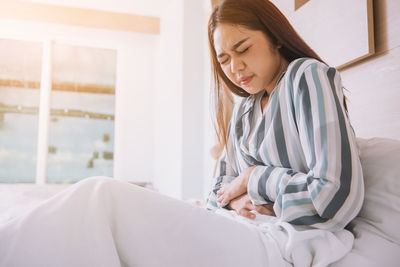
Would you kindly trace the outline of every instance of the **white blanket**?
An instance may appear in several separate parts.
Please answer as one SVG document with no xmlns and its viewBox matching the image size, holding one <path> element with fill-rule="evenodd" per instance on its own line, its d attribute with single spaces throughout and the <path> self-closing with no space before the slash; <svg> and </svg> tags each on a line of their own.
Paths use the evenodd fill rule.
<svg viewBox="0 0 400 267">
<path fill-rule="evenodd" d="M 14 267 L 57 266 L 103 266 L 107 267 L 120 266 L 272 266 L 325 266 L 341 258 L 350 251 L 353 241 L 353 235 L 345 230 L 336 233 L 320 230 L 300 229 L 273 217 L 257 214 L 256 221 L 251 221 L 226 210 L 221 210 L 215 214 L 203 209 L 121 181 L 103 177 L 87 178 L 59 193 L 28 212 L 0 225 L 0 266 Z"/>
</svg>

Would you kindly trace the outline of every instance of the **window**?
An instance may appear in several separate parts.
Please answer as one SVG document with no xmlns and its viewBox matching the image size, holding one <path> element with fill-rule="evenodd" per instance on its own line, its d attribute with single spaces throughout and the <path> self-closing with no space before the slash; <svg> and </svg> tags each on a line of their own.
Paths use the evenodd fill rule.
<svg viewBox="0 0 400 267">
<path fill-rule="evenodd" d="M 50 99 L 50 113 L 47 179 L 48 183 L 74 182 L 86 177 L 97 175 L 113 176 L 114 120 L 116 54 L 114 50 L 73 46 L 61 44 L 54 44 L 52 51 L 52 87 Z"/>
<path fill-rule="evenodd" d="M 9 183 L 26 182 L 35 182 L 37 144 L 38 138 L 38 112 L 40 92 L 42 44 L 38 42 L 21 41 L 13 40 L 0 39 L 0 150 L 0 181 Z"/>
<path fill-rule="evenodd" d="M 51 55 L 48 59 L 42 55 L 46 46 L 39 42 L 0 40 L 0 100 L 0 182 L 13 183 L 37 182 L 43 172 L 38 173 L 36 169 L 44 169 L 47 183 L 66 183 L 75 182 L 88 176 L 101 175 L 113 176 L 114 141 L 114 125 L 116 62 L 116 50 L 108 49 L 84 47 L 58 43 L 50 43 Z M 44 124 L 39 122 L 39 110 L 50 108 Z M 41 91 L 40 85 L 45 82 L 51 83 L 51 91 L 47 92 Z M 41 70 L 44 63 L 50 66 L 50 76 L 42 75 Z M 49 103 L 41 103 L 41 94 L 48 94 Z M 41 149 L 45 152 L 45 161 L 37 152 Z M 37 135 L 44 132 L 49 135 Z M 52 81 L 41 81 L 46 78 Z M 51 62 L 41 62 L 47 60 Z"/>
</svg>

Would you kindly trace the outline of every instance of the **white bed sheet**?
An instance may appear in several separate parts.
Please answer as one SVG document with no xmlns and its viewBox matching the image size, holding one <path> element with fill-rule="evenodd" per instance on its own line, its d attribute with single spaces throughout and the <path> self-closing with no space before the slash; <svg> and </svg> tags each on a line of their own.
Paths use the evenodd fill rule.
<svg viewBox="0 0 400 267">
<path fill-rule="evenodd" d="M 37 206 L 44 201 L 59 192 L 71 185 L 56 184 L 58 185 L 46 185 L 24 184 L 0 184 L 0 224 L 17 216 Z"/>
<path fill-rule="evenodd" d="M 400 141 L 391 139 L 381 138 L 361 139 L 357 139 L 360 152 L 360 157 L 363 169 L 365 185 L 365 197 L 362 209 L 358 217 L 354 219 L 350 226 L 351 230 L 355 236 L 355 240 L 352 252 L 334 266 L 369 266 L 390 267 L 400 266 L 400 227 L 399 229 L 400 218 Z"/>
<path fill-rule="evenodd" d="M 297 229 L 287 223 L 279 222 L 275 217 L 261 216 L 255 223 L 249 223 L 247 219 L 235 216 L 232 212 L 223 212 L 222 216 L 171 198 L 119 181 L 107 178 L 94 178 L 83 181 L 52 197 L 26 213 L 0 224 L 0 265 L 13 266 L 165 266 L 272 266 L 280 267 L 289 266 L 292 261 L 298 266 L 323 266 L 344 256 L 351 248 L 353 237 L 348 231 L 341 231 L 334 234 L 328 231 Z"/>
<path fill-rule="evenodd" d="M 336 267 L 363 266 L 377 266 L 381 267 L 386 266 L 397 266 L 400 261 L 400 246 L 397 244 L 388 240 L 373 226 L 369 224 L 361 218 L 356 218 L 352 231 L 355 233 L 355 241 L 352 250 L 342 259 L 329 266 Z M 0 187 L 0 225 L 13 218 L 19 216 L 40 205 L 49 198 L 66 188 L 68 186 L 20 186 L 9 187 Z M 228 212 L 224 216 L 231 216 Z M 241 253 L 239 251 L 231 253 Z M 247 220 L 241 220 L 244 222 Z"/>
<path fill-rule="evenodd" d="M 353 247 L 350 253 L 344 258 L 332 265 L 332 267 L 347 267 L 352 266 L 375 267 L 393 267 L 400 266 L 400 245 L 389 240 L 376 228 L 360 217 L 355 219 L 352 225 L 354 227 L 351 232 L 355 233 L 355 239 Z"/>
</svg>

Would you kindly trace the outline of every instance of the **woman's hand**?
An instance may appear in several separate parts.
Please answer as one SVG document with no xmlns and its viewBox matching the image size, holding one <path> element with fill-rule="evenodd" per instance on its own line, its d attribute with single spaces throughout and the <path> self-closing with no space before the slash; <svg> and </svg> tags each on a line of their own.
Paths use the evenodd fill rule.
<svg viewBox="0 0 400 267">
<path fill-rule="evenodd" d="M 260 205 L 254 206 L 251 201 L 247 193 L 244 194 L 232 200 L 228 206 L 229 209 L 235 210 L 238 215 L 254 220 L 256 217 L 256 215 L 250 211 L 256 211 L 261 214 L 272 216 L 276 216 L 273 209 L 273 204 Z"/>
<path fill-rule="evenodd" d="M 241 171 L 243 172 L 230 183 L 224 186 L 224 187 L 217 191 L 217 195 L 219 195 L 219 197 L 216 201 L 222 204 L 222 205 L 228 203 L 235 198 L 238 197 L 247 192 L 247 186 L 249 179 L 251 173 L 255 166 L 253 166 Z"/>
<path fill-rule="evenodd" d="M 252 203 L 247 193 L 245 193 L 231 201 L 228 206 L 230 209 L 235 210 L 238 215 L 254 220 L 256 217 L 256 215 L 249 211 L 255 210 L 255 206 Z"/>
<path fill-rule="evenodd" d="M 273 209 L 273 204 L 266 204 L 264 205 L 259 205 L 255 206 L 255 210 L 259 213 L 264 215 L 275 216 L 276 216 L 276 215 Z"/>
</svg>

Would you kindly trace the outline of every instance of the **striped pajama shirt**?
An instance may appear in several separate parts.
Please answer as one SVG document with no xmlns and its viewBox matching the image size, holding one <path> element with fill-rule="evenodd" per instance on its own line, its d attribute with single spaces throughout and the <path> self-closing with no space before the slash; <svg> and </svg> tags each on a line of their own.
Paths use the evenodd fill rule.
<svg viewBox="0 0 400 267">
<path fill-rule="evenodd" d="M 314 59 L 302 58 L 290 63 L 285 73 L 282 74 L 275 88 L 271 94 L 264 115 L 261 110 L 261 101 L 264 91 L 242 99 L 235 106 L 228 129 L 227 150 L 218 162 L 218 173 L 208 197 L 207 206 L 209 210 L 217 210 L 216 193 L 220 188 L 234 179 L 245 169 L 251 166 L 255 166 L 250 176 L 247 192 L 254 205 L 272 204 L 277 217 L 284 221 L 297 225 L 304 225 L 334 231 L 342 229 L 356 216 L 361 208 L 364 196 L 363 176 L 354 133 L 343 105 L 344 98 L 340 76 L 337 71 Z"/>
</svg>

